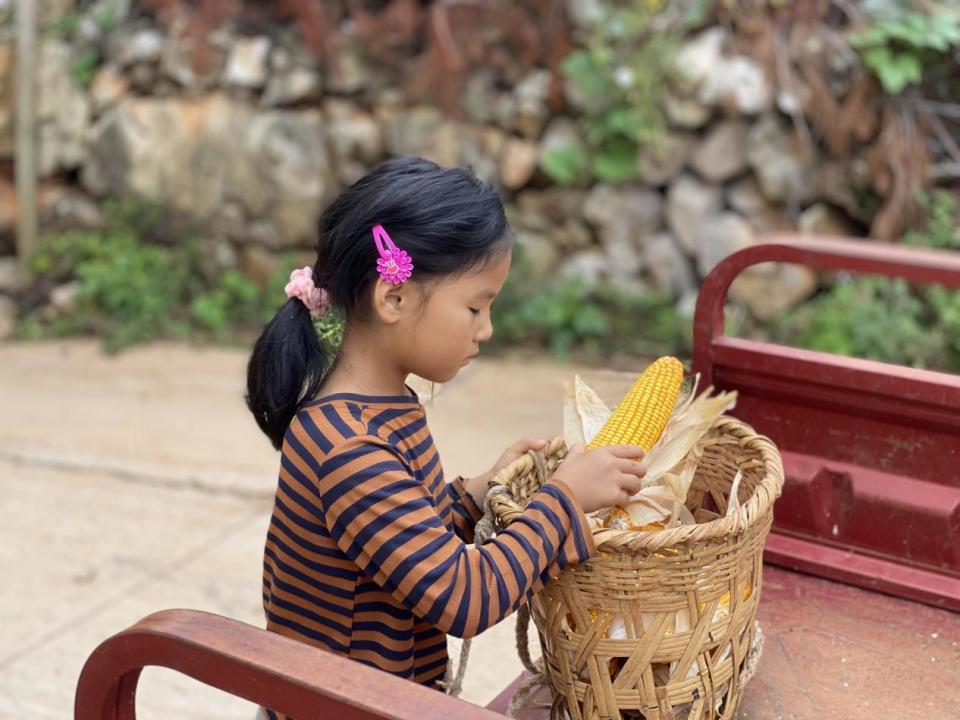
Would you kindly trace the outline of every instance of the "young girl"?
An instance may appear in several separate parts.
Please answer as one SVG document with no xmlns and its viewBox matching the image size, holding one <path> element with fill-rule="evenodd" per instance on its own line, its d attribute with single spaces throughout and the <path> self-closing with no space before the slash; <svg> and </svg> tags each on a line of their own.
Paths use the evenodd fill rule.
<svg viewBox="0 0 960 720">
<path fill-rule="evenodd" d="M 436 382 L 448 382 L 477 355 L 481 344 L 492 336 L 490 307 L 508 275 L 513 244 L 501 203 L 494 189 L 462 170 L 444 168 L 421 158 L 400 158 L 384 163 L 341 194 L 320 219 L 316 263 L 292 273 L 287 301 L 256 342 L 248 368 L 248 405 L 261 429 L 281 453 L 278 487 L 264 554 L 263 601 L 270 630 L 432 687 L 443 678 L 448 661 L 446 633 L 469 639 L 509 615 L 563 568 L 587 559 L 595 549 L 584 513 L 623 502 L 641 487 L 643 450 L 628 445 L 586 451 L 574 447 L 557 473 L 529 503 L 522 518 L 481 547 L 472 547 L 473 527 L 481 517 L 489 478 L 527 450 L 543 447 L 543 440 L 524 439 L 507 450 L 487 474 L 446 483 L 421 402 L 405 382 L 411 373 Z M 346 318 L 344 340 L 336 357 L 321 343 L 310 320 L 335 306 Z"/>
</svg>

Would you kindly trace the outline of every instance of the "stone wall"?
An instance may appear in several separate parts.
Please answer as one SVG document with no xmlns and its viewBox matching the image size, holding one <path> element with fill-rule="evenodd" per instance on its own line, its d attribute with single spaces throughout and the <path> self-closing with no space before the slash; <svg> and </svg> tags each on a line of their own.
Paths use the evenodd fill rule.
<svg viewBox="0 0 960 720">
<path fill-rule="evenodd" d="M 581 142 L 573 88 L 563 112 L 551 112 L 548 100 L 551 74 L 536 68 L 505 88 L 484 70 L 471 75 L 461 89 L 462 120 L 455 120 L 433 105 L 407 102 L 391 79 L 413 68 L 389 68 L 370 61 L 345 26 L 335 73 L 302 47 L 295 34 L 282 27 L 220 31 L 211 40 L 217 62 L 202 74 L 193 70 L 188 48 L 148 16 L 133 11 L 128 0 L 103 0 L 86 9 L 69 43 L 44 32 L 39 77 L 39 121 L 42 225 L 45 231 L 102 224 L 100 205 L 105 198 L 133 198 L 163 206 L 173 228 L 198 227 L 209 252 L 222 267 L 239 267 L 258 280 L 275 270 L 280 253 L 293 248 L 309 262 L 315 218 L 336 193 L 385 158 L 398 154 L 420 154 L 446 165 L 468 165 L 502 192 L 520 241 L 541 275 L 578 276 L 635 290 L 669 293 L 687 314 L 692 309 L 700 279 L 725 256 L 776 230 L 859 235 L 870 218 L 860 205 L 868 180 L 864 163 L 856 158 L 841 162 L 804 150 L 788 114 L 796 98 L 776 89 L 757 62 L 733 51 L 728 30 L 714 27 L 687 39 L 677 58 L 678 73 L 665 98 L 670 127 L 661 146 L 639 154 L 640 180 L 625 184 L 566 187 L 553 184 L 538 166 L 545 148 Z M 0 152 L 6 169 L 0 181 L 0 295 L 15 291 L 12 254 L 15 207 L 11 172 L 13 51 L 9 40 L 0 47 Z M 768 318 L 813 293 L 816 277 L 800 268 L 758 269 L 736 286 L 735 295 L 758 318 Z M 77 60 L 92 48 L 99 59 L 87 87 L 78 78 Z M 116 23 L 106 30 L 93 19 L 96 6 L 106 2 L 117 10 Z"/>
</svg>

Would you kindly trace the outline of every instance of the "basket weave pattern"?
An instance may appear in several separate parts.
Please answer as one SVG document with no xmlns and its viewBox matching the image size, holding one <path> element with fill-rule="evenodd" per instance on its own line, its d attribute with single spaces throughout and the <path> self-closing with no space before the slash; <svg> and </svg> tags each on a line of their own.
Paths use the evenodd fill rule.
<svg viewBox="0 0 960 720">
<path fill-rule="evenodd" d="M 545 672 L 555 697 L 553 717 L 592 720 L 621 717 L 654 720 L 733 718 L 749 673 L 749 662 L 762 583 L 762 551 L 772 520 L 772 507 L 784 481 L 780 455 L 771 441 L 736 419 L 722 416 L 698 444 L 700 460 L 686 503 L 699 524 L 643 533 L 604 529 L 593 531 L 598 552 L 589 561 L 565 570 L 531 599 L 530 610 L 540 637 Z M 561 463 L 567 448 L 559 437 L 541 453 L 531 453 L 514 462 L 492 481 L 490 503 L 501 528 L 521 514 L 524 505 Z M 736 470 L 743 472 L 738 493 L 741 505 L 727 517 L 727 505 Z"/>
</svg>

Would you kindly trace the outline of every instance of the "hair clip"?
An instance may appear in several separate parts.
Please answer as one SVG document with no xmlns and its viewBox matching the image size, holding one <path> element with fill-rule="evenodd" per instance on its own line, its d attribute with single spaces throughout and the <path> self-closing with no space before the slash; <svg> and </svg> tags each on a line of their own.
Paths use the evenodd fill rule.
<svg viewBox="0 0 960 720">
<path fill-rule="evenodd" d="M 380 257 L 377 261 L 377 268 L 380 276 L 385 282 L 395 285 L 401 285 L 412 276 L 413 266 L 412 260 L 407 252 L 398 248 L 393 242 L 383 226 L 378 224 L 373 227 L 372 232 Z"/>
</svg>

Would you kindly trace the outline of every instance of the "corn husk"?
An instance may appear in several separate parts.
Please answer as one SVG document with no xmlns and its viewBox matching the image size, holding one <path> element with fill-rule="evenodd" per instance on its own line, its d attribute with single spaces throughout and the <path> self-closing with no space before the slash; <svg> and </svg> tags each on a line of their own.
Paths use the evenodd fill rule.
<svg viewBox="0 0 960 720">
<path fill-rule="evenodd" d="M 590 442 L 601 429 L 612 412 L 591 387 L 583 381 L 579 375 L 575 375 L 573 382 L 567 382 L 564 386 L 565 395 L 564 410 L 564 438 L 568 447 L 577 444 L 585 444 Z"/>
<path fill-rule="evenodd" d="M 624 508 L 607 508 L 589 517 L 592 526 L 624 530 L 647 531 L 695 523 L 694 518 L 685 506 L 686 497 L 696 469 L 697 460 L 692 453 L 693 447 L 719 416 L 735 406 L 736 392 L 714 395 L 711 388 L 698 396 L 696 392 L 699 381 L 698 375 L 691 388 L 679 401 L 661 437 L 643 460 L 647 468 L 643 487 Z M 611 412 L 599 397 L 578 375 L 573 382 L 565 384 L 564 435 L 568 444 L 588 443 L 603 425 Z"/>
<path fill-rule="evenodd" d="M 691 389 L 679 402 L 677 407 L 659 439 L 644 459 L 648 471 L 644 480 L 646 485 L 658 484 L 661 476 L 672 471 L 686 458 L 702 436 L 721 415 L 735 407 L 737 395 L 736 391 L 714 394 L 712 386 L 698 396 L 696 393 L 700 378 L 697 374 Z"/>
</svg>

